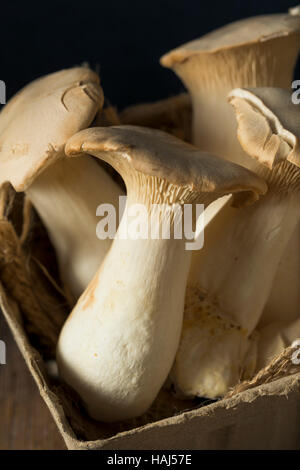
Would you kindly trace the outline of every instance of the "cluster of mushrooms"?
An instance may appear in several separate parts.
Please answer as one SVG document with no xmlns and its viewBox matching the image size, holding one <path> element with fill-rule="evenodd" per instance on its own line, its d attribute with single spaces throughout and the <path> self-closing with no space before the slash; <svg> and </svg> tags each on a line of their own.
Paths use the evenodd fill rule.
<svg viewBox="0 0 300 470">
<path fill-rule="evenodd" d="M 44 223 L 57 254 L 61 278 L 77 301 L 62 330 L 57 344 L 57 361 L 61 379 L 76 390 L 90 416 L 97 420 L 111 422 L 140 416 L 150 407 L 162 387 L 171 387 L 179 397 L 195 397 L 220 398 L 243 378 L 249 377 L 300 332 L 299 194 L 300 190 L 300 108 L 290 100 L 293 71 L 300 47 L 300 11 L 296 7 L 288 13 L 257 17 L 236 22 L 180 47 L 162 57 L 162 65 L 173 69 L 187 88 L 192 104 L 192 144 L 160 129 L 145 127 L 143 117 L 136 113 L 124 124 L 99 126 L 104 99 L 98 75 L 85 66 L 61 71 L 36 80 L 13 97 L 0 114 L 0 184 L 9 181 L 16 191 L 25 191 Z M 97 207 L 106 202 L 118 207 L 119 196 L 127 194 L 126 206 L 118 231 L 132 205 L 140 203 L 151 213 L 153 203 L 167 206 L 202 203 L 205 207 L 204 247 L 198 251 L 185 250 L 185 239 L 100 239 L 96 237 Z M 106 161 L 122 178 L 126 187 L 125 191 L 98 160 Z"/>
</svg>

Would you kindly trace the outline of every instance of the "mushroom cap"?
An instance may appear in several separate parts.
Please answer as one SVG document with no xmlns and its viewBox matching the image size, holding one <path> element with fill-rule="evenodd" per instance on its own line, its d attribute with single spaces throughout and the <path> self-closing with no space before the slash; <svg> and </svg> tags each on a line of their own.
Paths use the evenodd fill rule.
<svg viewBox="0 0 300 470">
<path fill-rule="evenodd" d="M 163 56 L 160 60 L 161 64 L 166 67 L 172 67 L 177 64 L 186 60 L 193 56 L 204 53 L 214 53 L 222 50 L 240 47 L 248 44 L 269 41 L 279 37 L 295 34 L 300 34 L 300 16 L 296 14 L 272 14 L 252 17 L 234 22 L 211 32 L 205 35 L 200 38 L 187 43 L 171 51 Z"/>
<path fill-rule="evenodd" d="M 250 155 L 266 166 L 272 168 L 279 163 L 286 160 L 300 168 L 300 148 L 299 144 L 300 136 L 300 111 L 299 106 L 293 104 L 291 95 L 289 91 L 281 88 L 265 87 L 259 88 L 239 88 L 232 90 L 228 96 L 229 102 L 234 106 L 238 123 L 238 138 L 244 150 Z"/>
<path fill-rule="evenodd" d="M 188 187 L 194 192 L 221 194 L 245 192 L 240 203 L 250 203 L 258 199 L 259 195 L 265 193 L 267 189 L 266 183 L 249 170 L 215 156 L 201 152 L 198 148 L 162 131 L 136 126 L 125 125 L 102 128 L 92 128 L 81 131 L 69 139 L 64 150 L 67 156 L 77 155 L 84 152 L 102 159 L 110 164 L 123 175 L 126 182 L 126 172 L 136 171 L 146 175 L 164 179 L 175 185 Z"/>
<path fill-rule="evenodd" d="M 99 76 L 87 67 L 76 67 L 57 72 L 35 80 L 20 91 L 9 101 L 0 114 L 0 162 L 1 166 L 0 185 L 8 180 L 17 191 L 24 191 L 31 184 L 35 177 L 57 158 L 61 153 L 68 138 L 91 123 L 97 111 L 103 105 L 103 93 L 99 83 Z"/>
</svg>

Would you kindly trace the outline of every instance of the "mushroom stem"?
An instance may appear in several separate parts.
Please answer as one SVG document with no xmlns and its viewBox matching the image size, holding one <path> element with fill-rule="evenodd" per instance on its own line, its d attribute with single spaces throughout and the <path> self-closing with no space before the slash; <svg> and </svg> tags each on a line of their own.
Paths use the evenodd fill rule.
<svg viewBox="0 0 300 470">
<path fill-rule="evenodd" d="M 259 88 L 251 90 L 233 90 L 230 98 L 237 114 L 239 139 L 244 149 L 252 155 L 256 166 L 256 173 L 264 178 L 269 188 L 268 192 L 254 207 L 246 207 L 237 211 L 227 205 L 211 220 L 206 229 L 204 250 L 194 256 L 189 282 L 181 342 L 172 374 L 173 379 L 181 393 L 188 395 L 197 395 L 215 398 L 222 395 L 239 380 L 251 334 L 258 323 L 269 296 L 279 263 L 299 221 L 298 211 L 300 184 L 298 136 L 300 116 L 290 100 L 289 91 L 275 88 Z M 222 265 L 222 269 L 215 268 Z"/>
<path fill-rule="evenodd" d="M 206 227 L 204 248 L 193 255 L 187 290 L 182 338 L 171 375 L 179 391 L 186 396 L 202 396 L 210 398 L 216 398 L 225 394 L 229 387 L 237 383 L 240 377 L 241 366 L 249 344 L 249 337 L 257 325 L 270 293 L 277 268 L 284 251 L 298 221 L 297 210 L 298 198 L 278 195 L 271 191 L 253 206 L 237 210 L 227 205 L 218 216 Z"/>
<path fill-rule="evenodd" d="M 185 251 L 184 240 L 119 239 L 118 234 L 101 268 L 85 293 L 80 299 L 72 313 L 71 321 L 66 323 L 58 347 L 58 355 L 63 342 L 63 355 L 60 355 L 59 367 L 65 381 L 72 385 L 76 382 L 76 389 L 85 403 L 89 414 L 95 419 L 111 422 L 141 415 L 148 409 L 158 393 L 170 370 L 177 350 L 181 331 L 185 289 L 190 260 L 190 251 Z M 98 344 L 91 340 L 85 343 L 84 349 L 78 349 L 81 339 L 91 337 L 90 325 L 98 325 L 100 335 Z M 75 358 L 79 353 L 86 366 L 76 372 L 69 361 L 71 357 Z M 78 333 L 78 338 L 74 334 L 73 325 L 85 312 L 88 317 Z M 126 227 L 126 219 L 131 206 L 128 202 L 118 230 L 119 235 Z M 106 367 L 102 366 L 104 357 Z"/>
<path fill-rule="evenodd" d="M 232 320 L 238 322 L 242 328 L 246 328 L 251 331 L 256 326 L 258 317 L 267 299 L 276 270 L 284 250 L 298 221 L 296 216 L 297 210 L 298 198 L 291 197 L 287 198 L 270 192 L 253 206 L 243 208 L 239 210 L 227 206 L 227 218 L 223 221 L 221 234 L 218 229 L 220 221 L 216 224 L 212 223 L 206 229 L 205 247 L 195 255 L 189 279 L 190 283 L 200 282 L 203 289 L 212 293 L 213 297 L 222 297 L 224 309 Z M 222 270 L 215 272 L 215 266 L 223 266 Z M 200 260 L 205 269 L 199 267 Z"/>
<path fill-rule="evenodd" d="M 51 240 L 56 249 L 62 280 L 70 289 L 75 298 L 79 297 L 94 275 L 99 266 L 99 261 L 104 258 L 111 245 L 112 239 L 99 240 L 96 235 L 97 218 L 96 211 L 98 205 L 109 202 L 118 208 L 118 197 L 122 192 L 119 187 L 99 164 L 90 157 L 82 156 L 72 160 L 62 157 L 38 175 L 26 192 L 47 228 Z"/>
</svg>

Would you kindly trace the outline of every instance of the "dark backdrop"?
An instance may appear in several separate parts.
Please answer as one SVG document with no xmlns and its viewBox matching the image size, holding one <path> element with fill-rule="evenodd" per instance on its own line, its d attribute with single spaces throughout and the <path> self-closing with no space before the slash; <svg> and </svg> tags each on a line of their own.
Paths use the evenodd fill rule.
<svg viewBox="0 0 300 470">
<path fill-rule="evenodd" d="M 88 61 L 92 67 L 99 66 L 103 86 L 106 94 L 112 103 L 121 107 L 137 102 L 155 100 L 182 91 L 182 85 L 172 72 L 161 67 L 158 62 L 160 55 L 183 43 L 196 38 L 215 28 L 238 19 L 254 15 L 287 11 L 289 7 L 296 5 L 300 1 L 276 0 L 204 0 L 99 0 L 94 2 L 86 0 L 55 0 L 37 3 L 0 0 L 0 78 L 6 82 L 8 98 L 22 86 L 38 76 Z"/>
</svg>

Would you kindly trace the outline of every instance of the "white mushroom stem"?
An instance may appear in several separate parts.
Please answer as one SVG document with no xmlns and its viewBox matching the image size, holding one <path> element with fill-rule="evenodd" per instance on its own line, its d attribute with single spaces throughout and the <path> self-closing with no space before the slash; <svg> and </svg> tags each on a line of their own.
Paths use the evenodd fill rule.
<svg viewBox="0 0 300 470">
<path fill-rule="evenodd" d="M 96 215 L 96 208 L 103 203 L 110 203 L 118 208 L 118 197 L 122 194 L 122 190 L 92 157 L 84 156 L 72 160 L 61 157 L 57 161 L 40 173 L 26 191 L 46 227 L 57 254 L 62 280 L 71 291 L 75 298 L 79 297 L 97 271 L 99 264 L 104 258 L 110 247 L 112 240 L 108 238 L 101 240 L 96 236 L 96 227 L 99 219 Z"/>
<path fill-rule="evenodd" d="M 139 416 L 149 408 L 158 393 L 171 369 L 178 346 L 181 332 L 186 282 L 190 265 L 191 251 L 185 250 L 185 240 L 167 239 L 120 239 L 119 234 L 126 233 L 127 225 L 127 217 L 131 212 L 132 203 L 140 203 L 138 199 L 127 198 L 127 204 L 114 242 L 100 269 L 88 288 L 79 300 L 64 327 L 58 345 L 58 360 L 60 372 L 65 381 L 76 389 L 82 398 L 90 415 L 95 419 L 109 422 Z M 150 220 L 152 211 L 149 209 L 148 215 Z M 95 342 L 95 334 L 100 336 Z"/>
<path fill-rule="evenodd" d="M 85 292 L 79 300 L 63 329 L 58 343 L 57 358 L 61 377 L 79 393 L 90 415 L 97 420 L 116 421 L 139 416 L 149 408 L 166 379 L 173 363 L 180 339 L 186 283 L 190 262 L 190 251 L 185 250 L 185 237 L 176 237 L 172 227 L 178 228 L 182 206 L 186 204 L 202 203 L 206 205 L 225 193 L 243 194 L 252 201 L 266 190 L 265 183 L 247 170 L 212 156 L 200 153 L 197 149 L 163 132 L 131 126 L 117 126 L 109 128 L 88 129 L 77 134 L 67 143 L 66 154 L 71 155 L 86 152 L 110 162 L 124 178 L 128 193 L 125 211 L 115 239 L 101 267 Z M 141 238 L 133 239 L 127 220 L 137 204 L 146 211 L 149 230 Z M 149 235 L 157 233 L 155 229 L 163 230 L 163 222 L 170 216 L 171 223 L 170 236 L 165 239 L 158 232 L 159 240 Z"/>
<path fill-rule="evenodd" d="M 76 389 L 82 398 L 90 415 L 95 419 L 110 422 L 139 416 L 149 408 L 170 372 L 178 346 L 181 332 L 186 282 L 190 265 L 191 251 L 185 250 L 185 239 L 122 239 L 123 234 L 127 233 L 130 216 L 134 205 L 156 200 L 152 191 L 163 186 L 168 198 L 165 202 L 170 210 L 169 201 L 184 195 L 180 189 L 152 178 L 152 184 L 141 178 L 144 182 L 140 187 L 138 194 L 128 196 L 125 210 L 116 237 L 111 248 L 93 281 L 79 300 L 64 327 L 59 340 L 57 354 L 60 372 L 65 381 Z M 157 215 L 157 210 L 148 205 L 148 220 Z M 162 212 L 161 221 L 170 214 Z M 175 220 L 179 214 L 176 210 L 174 216 Z M 150 190 L 152 194 L 147 193 L 147 185 Z M 95 342 L 95 334 L 100 336 Z"/>
<path fill-rule="evenodd" d="M 219 230 L 221 221 L 214 221 L 206 228 L 205 245 L 203 249 L 194 256 L 193 265 L 189 279 L 192 284 L 199 282 L 204 290 L 211 292 L 213 296 L 222 297 L 224 309 L 232 320 L 242 327 L 252 331 L 256 325 L 258 317 L 266 301 L 278 265 L 284 250 L 298 221 L 298 208 L 299 198 L 282 196 L 269 191 L 258 203 L 253 206 L 244 208 L 238 210 L 227 206 L 227 217 L 222 222 L 222 231 Z M 215 271 L 215 266 L 222 266 L 222 270 Z M 197 260 L 202 263 L 205 267 L 199 268 Z M 234 293 L 238 285 L 238 292 Z"/>
<path fill-rule="evenodd" d="M 280 261 L 299 221 L 300 176 L 299 167 L 299 151 L 298 138 L 300 115 L 291 102 L 288 91 L 275 88 L 258 88 L 251 91 L 236 89 L 231 94 L 231 101 L 236 110 L 238 122 L 238 135 L 243 148 L 251 154 L 255 161 L 263 162 L 265 166 L 257 164 L 256 172 L 265 178 L 269 188 L 268 193 L 255 206 L 235 211 L 225 205 L 217 217 L 213 218 L 207 228 L 204 249 L 194 257 L 189 284 L 182 337 L 173 372 L 173 379 L 180 391 L 187 395 L 201 395 L 213 398 L 222 395 L 239 380 L 248 341 L 259 320 L 270 293 L 272 284 Z M 215 268 L 222 265 L 222 269 Z"/>
<path fill-rule="evenodd" d="M 172 378 L 181 393 L 188 396 L 200 396 L 215 398 L 222 395 L 239 380 L 242 363 L 248 347 L 248 339 L 257 324 L 269 296 L 276 271 L 287 244 L 298 220 L 298 198 L 275 194 L 271 191 L 252 207 L 243 208 L 238 210 L 228 206 L 206 227 L 204 248 L 193 257 L 187 292 L 182 337 L 172 373 Z"/>
<path fill-rule="evenodd" d="M 140 415 L 148 409 L 159 391 L 171 368 L 178 345 L 181 331 L 185 289 L 191 252 L 185 250 L 184 240 L 123 240 L 117 238 L 97 275 L 74 309 L 70 320 L 65 325 L 58 345 L 59 367 L 65 381 L 72 385 L 76 385 L 76 389 L 85 403 L 89 414 L 96 419 L 106 421 L 122 420 Z M 124 229 L 126 217 L 130 209 L 130 202 L 125 210 L 118 233 Z M 99 340 L 95 342 L 95 328 L 99 330 Z"/>
</svg>

